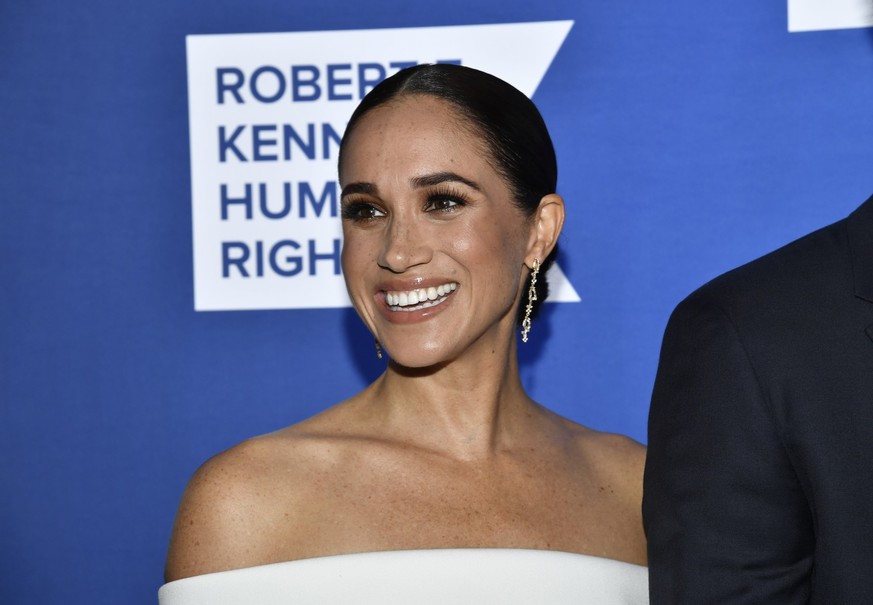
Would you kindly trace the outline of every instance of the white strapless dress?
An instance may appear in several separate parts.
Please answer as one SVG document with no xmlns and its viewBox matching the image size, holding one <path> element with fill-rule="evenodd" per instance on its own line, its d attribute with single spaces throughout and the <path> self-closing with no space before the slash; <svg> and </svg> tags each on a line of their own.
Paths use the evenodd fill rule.
<svg viewBox="0 0 873 605">
<path fill-rule="evenodd" d="M 377 552 L 320 557 L 201 575 L 167 583 L 159 589 L 159 605 L 317 605 L 340 603 L 392 605 L 401 604 L 439 604 L 556 605 L 560 604 L 629 605 L 648 604 L 647 568 L 604 558 L 555 551 L 483 548 L 479 549 L 445 549 Z"/>
</svg>

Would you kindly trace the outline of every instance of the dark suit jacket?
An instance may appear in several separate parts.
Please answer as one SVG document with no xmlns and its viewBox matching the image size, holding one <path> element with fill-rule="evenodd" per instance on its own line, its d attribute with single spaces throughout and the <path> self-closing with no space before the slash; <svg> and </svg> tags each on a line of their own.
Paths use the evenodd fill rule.
<svg viewBox="0 0 873 605">
<path fill-rule="evenodd" d="M 649 544 L 651 605 L 695 603 L 820 604 L 873 604 L 873 196 L 847 219 L 811 234 L 775 252 L 713 280 L 683 301 L 674 311 L 665 334 L 649 419 L 649 446 L 644 485 L 644 520 Z"/>
</svg>

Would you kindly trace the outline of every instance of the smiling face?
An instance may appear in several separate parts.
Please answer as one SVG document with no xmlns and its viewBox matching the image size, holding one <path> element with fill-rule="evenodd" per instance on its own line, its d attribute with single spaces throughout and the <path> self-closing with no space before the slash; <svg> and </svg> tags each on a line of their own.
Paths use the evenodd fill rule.
<svg viewBox="0 0 873 605">
<path fill-rule="evenodd" d="M 342 263 L 348 291 L 360 316 L 396 362 L 406 367 L 425 367 L 456 358 L 473 347 L 491 351 L 505 349 L 513 331 L 515 306 L 527 270 L 524 266 L 533 231 L 532 222 L 512 201 L 512 194 L 503 177 L 492 166 L 487 151 L 467 121 L 449 104 L 433 96 L 408 94 L 377 107 L 362 118 L 345 143 L 340 175 L 344 240 Z"/>
</svg>

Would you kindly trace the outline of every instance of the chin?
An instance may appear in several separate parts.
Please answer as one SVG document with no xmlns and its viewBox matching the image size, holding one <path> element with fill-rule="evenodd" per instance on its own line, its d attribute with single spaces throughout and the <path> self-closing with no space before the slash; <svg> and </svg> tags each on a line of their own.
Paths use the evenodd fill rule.
<svg viewBox="0 0 873 605">
<path fill-rule="evenodd" d="M 447 353 L 446 348 L 437 344 L 430 345 L 406 346 L 401 345 L 389 348 L 386 347 L 389 358 L 398 366 L 410 369 L 418 369 L 437 368 L 443 366 L 455 356 Z"/>
</svg>

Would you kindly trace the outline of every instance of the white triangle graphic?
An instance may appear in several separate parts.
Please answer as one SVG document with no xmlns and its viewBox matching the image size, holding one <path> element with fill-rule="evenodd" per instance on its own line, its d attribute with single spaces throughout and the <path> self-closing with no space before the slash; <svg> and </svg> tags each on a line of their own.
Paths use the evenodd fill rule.
<svg viewBox="0 0 873 605">
<path fill-rule="evenodd" d="M 795 32 L 860 28 L 873 26 L 873 5 L 867 0 L 788 0 L 788 32 Z"/>
<path fill-rule="evenodd" d="M 550 268 L 547 274 L 547 279 L 549 286 L 549 293 L 546 302 L 580 302 L 580 297 L 577 292 L 556 262 Z"/>
</svg>

